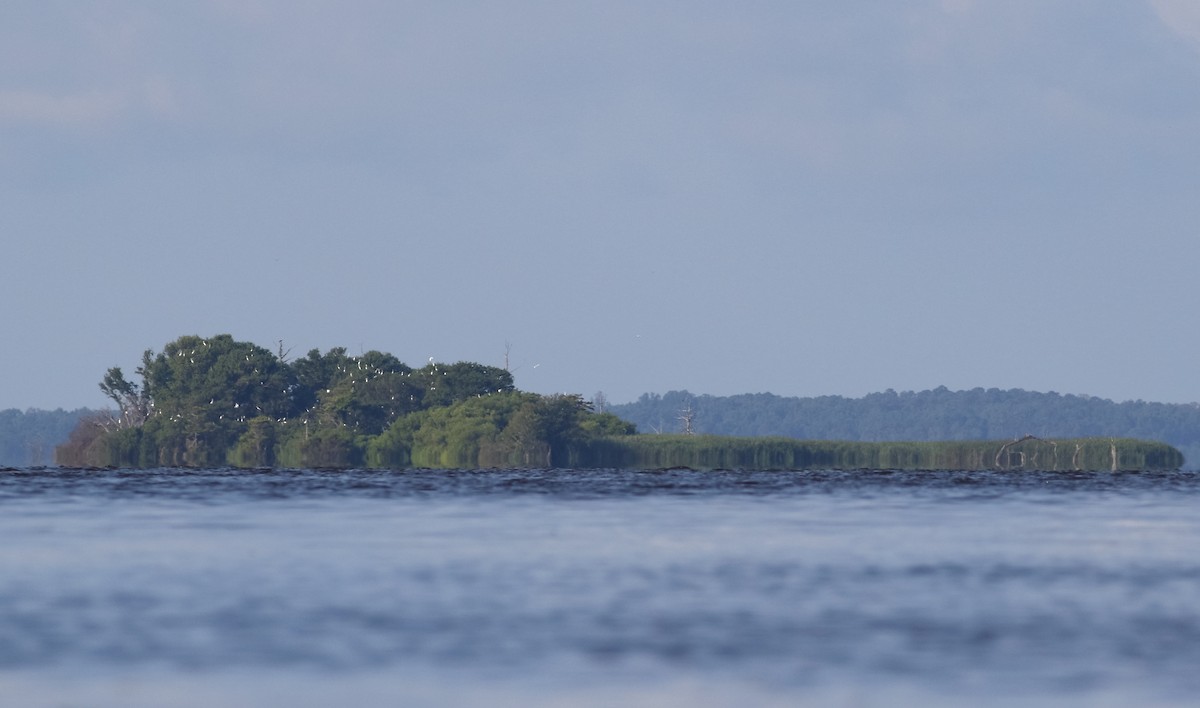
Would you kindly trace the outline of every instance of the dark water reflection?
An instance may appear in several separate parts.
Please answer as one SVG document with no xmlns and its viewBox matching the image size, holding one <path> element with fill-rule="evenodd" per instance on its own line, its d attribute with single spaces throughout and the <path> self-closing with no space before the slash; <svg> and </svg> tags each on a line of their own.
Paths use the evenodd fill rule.
<svg viewBox="0 0 1200 708">
<path fill-rule="evenodd" d="M 92 471 L 47 469 L 0 473 L 0 690 L 31 705 L 191 704 L 294 705 L 352 699 L 365 704 L 661 705 L 834 704 L 1188 705 L 1200 691 L 1200 477 L 1190 473 L 1041 473 L 852 471 L 734 472 L 579 470 L 491 471 Z"/>
<path fill-rule="evenodd" d="M 888 493 L 898 488 L 942 493 L 948 490 L 974 490 L 986 495 L 1001 496 L 1039 491 L 1070 493 L 1098 493 L 1109 491 L 1124 493 L 1196 493 L 1200 488 L 1200 476 L 1192 472 L 1116 472 L 836 470 L 783 471 L 603 470 L 278 470 L 208 469 L 93 470 L 66 468 L 39 468 L 0 472 L 0 500 L 40 495 L 67 498 L 74 496 L 125 498 L 138 495 L 219 504 L 231 497 L 247 499 L 346 496 L 390 498 L 430 495 L 500 495 L 535 494 L 566 498 L 627 497 L 633 495 L 689 495 L 844 493 Z"/>
</svg>

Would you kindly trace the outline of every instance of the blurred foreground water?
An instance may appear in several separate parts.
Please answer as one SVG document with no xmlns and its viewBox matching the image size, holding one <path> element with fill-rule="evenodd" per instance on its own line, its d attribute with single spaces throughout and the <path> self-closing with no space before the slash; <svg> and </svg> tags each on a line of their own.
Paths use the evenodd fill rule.
<svg viewBox="0 0 1200 708">
<path fill-rule="evenodd" d="M 42 469 L 0 473 L 0 692 L 5 704 L 28 706 L 462 706 L 1007 705 L 1194 706 L 1200 685 L 1200 478 L 1194 473 L 879 472 L 731 472 L 579 470 L 503 471 L 93 471 Z"/>
</svg>

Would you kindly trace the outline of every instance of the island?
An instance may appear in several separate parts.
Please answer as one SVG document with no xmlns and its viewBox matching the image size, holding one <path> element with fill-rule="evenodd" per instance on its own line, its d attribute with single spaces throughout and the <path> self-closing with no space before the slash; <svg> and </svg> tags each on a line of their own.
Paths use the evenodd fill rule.
<svg viewBox="0 0 1200 708">
<path fill-rule="evenodd" d="M 885 442 L 808 441 L 787 438 L 645 433 L 578 394 L 544 395 L 516 390 L 510 370 L 471 362 L 428 363 L 416 369 L 385 352 L 368 351 L 355 356 L 340 347 L 291 359 L 280 343 L 275 351 L 223 334 L 209 337 L 184 335 L 157 351 L 145 350 L 134 382 L 118 367 L 109 368 L 99 386 L 116 408 L 84 418 L 54 454 L 58 465 L 85 467 L 481 468 L 512 467 L 560 468 L 833 469 L 956 469 L 1135 470 L 1176 469 L 1184 462 L 1181 452 L 1165 443 L 1125 438 L 1046 439 L 1032 435 L 1003 441 Z"/>
</svg>

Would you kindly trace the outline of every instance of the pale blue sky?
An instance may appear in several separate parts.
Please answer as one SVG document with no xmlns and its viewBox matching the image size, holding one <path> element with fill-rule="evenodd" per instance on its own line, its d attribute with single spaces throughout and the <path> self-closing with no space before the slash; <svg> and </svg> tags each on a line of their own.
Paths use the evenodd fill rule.
<svg viewBox="0 0 1200 708">
<path fill-rule="evenodd" d="M 112 364 L 132 372 L 142 352 L 184 335 L 225 333 L 269 347 L 380 349 L 418 366 L 430 358 L 502 365 L 507 342 L 519 388 L 541 392 L 605 393 L 613 403 L 675 388 L 713 394 L 849 395 L 893 389 L 1000 387 L 1172 402 L 1200 402 L 1200 286 L 1200 4 L 1187 0 L 916 0 L 912 2 L 673 1 L 533 2 L 62 1 L 10 0 L 0 7 L 0 270 L 4 289 L 1 408 L 102 406 L 97 382 Z"/>
</svg>

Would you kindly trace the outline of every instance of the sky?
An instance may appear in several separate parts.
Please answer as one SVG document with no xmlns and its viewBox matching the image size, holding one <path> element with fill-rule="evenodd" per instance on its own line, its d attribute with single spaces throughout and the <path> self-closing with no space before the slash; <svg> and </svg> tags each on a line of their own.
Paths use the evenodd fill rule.
<svg viewBox="0 0 1200 708">
<path fill-rule="evenodd" d="M 1177 403 L 1200 402 L 1200 4 L 1189 0 L 936 0 L 800 3 L 789 0 L 411 1 L 196 0 L 192 2 L 7 0 L 0 9 L 0 408 L 104 406 L 98 383 L 111 365 L 132 374 L 143 353 L 187 334 L 223 334 L 302 357 L 308 350 L 389 351 L 408 363 L 473 361 L 512 369 L 518 388 L 628 402 L 647 392 L 859 396 L 882 390 L 1009 388 Z"/>
</svg>

